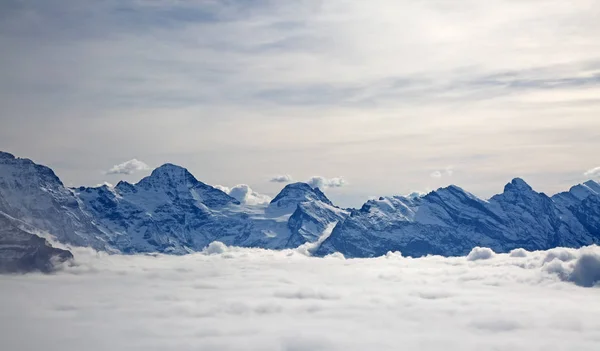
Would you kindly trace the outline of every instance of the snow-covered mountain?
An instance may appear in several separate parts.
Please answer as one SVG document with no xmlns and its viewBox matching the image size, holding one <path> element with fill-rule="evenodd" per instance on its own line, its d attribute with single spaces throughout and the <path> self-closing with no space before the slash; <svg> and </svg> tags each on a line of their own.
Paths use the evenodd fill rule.
<svg viewBox="0 0 600 351">
<path fill-rule="evenodd" d="M 80 201 L 71 190 L 67 189 L 50 168 L 36 164 L 28 159 L 17 158 L 8 153 L 0 152 L 0 211 L 10 216 L 21 220 L 43 231 L 51 233 L 60 241 L 80 246 L 88 246 L 98 249 L 108 249 L 107 235 L 99 230 L 94 224 L 94 218 L 82 210 Z"/>
<path fill-rule="evenodd" d="M 315 241 L 330 224 L 344 218 L 348 213 L 334 206 L 321 191 L 303 183 L 290 184 L 268 205 L 245 205 L 222 191 L 199 181 L 187 169 L 171 164 L 164 164 L 134 185 L 123 181 L 114 186 L 66 188 L 49 168 L 35 164 L 31 160 L 17 158 L 4 152 L 0 156 L 0 210 L 43 231 L 51 233 L 61 242 L 116 252 L 132 253 L 139 252 L 160 252 L 178 254 L 201 250 L 210 243 L 217 240 L 229 245 L 278 249 L 295 247 L 305 243 Z"/>
<path fill-rule="evenodd" d="M 458 187 L 454 186 L 439 189 L 421 197 L 385 197 L 369 201 L 359 210 L 352 212 L 349 218 L 336 226 L 328 239 L 323 242 L 316 254 L 323 255 L 338 251 L 350 257 L 365 257 L 382 255 L 389 251 L 401 251 L 404 255 L 417 256 L 432 254 L 448 256 L 465 255 L 475 246 L 489 247 L 498 252 L 506 252 L 516 248 L 535 250 L 546 249 L 559 246 L 576 247 L 600 242 L 600 184 L 593 181 L 574 187 L 568 192 L 549 197 L 545 194 L 536 192 L 522 179 L 516 178 L 505 186 L 504 192 L 486 200 L 482 200 Z"/>
<path fill-rule="evenodd" d="M 54 235 L 61 242 L 114 252 L 130 253 L 155 252 L 178 254 L 201 250 L 214 240 L 230 245 L 276 249 L 293 248 L 309 243 L 310 252 L 320 256 L 339 251 L 350 258 L 376 256 L 397 250 L 412 256 L 435 254 L 447 256 L 467 254 L 475 245 L 489 247 L 498 252 L 505 252 L 518 247 L 531 250 L 546 249 L 558 246 L 576 247 L 600 242 L 600 184 L 592 180 L 552 197 L 536 192 L 522 179 L 517 178 L 506 185 L 503 192 L 485 201 L 454 185 L 423 195 L 382 197 L 365 203 L 360 210 L 337 208 L 321 190 L 304 183 L 289 184 L 268 204 L 244 204 L 220 190 L 198 180 L 183 167 L 165 163 L 134 185 L 123 181 L 114 186 L 66 188 L 51 169 L 6 153 L 0 153 L 0 212 L 40 231 Z"/>
</svg>

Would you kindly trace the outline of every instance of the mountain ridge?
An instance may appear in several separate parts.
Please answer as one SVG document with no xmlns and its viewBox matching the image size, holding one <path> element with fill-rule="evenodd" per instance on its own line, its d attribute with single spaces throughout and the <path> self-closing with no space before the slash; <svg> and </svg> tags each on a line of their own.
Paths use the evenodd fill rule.
<svg viewBox="0 0 600 351">
<path fill-rule="evenodd" d="M 0 152 L 0 211 L 54 235 L 60 242 L 117 253 L 159 252 L 173 254 L 183 254 L 201 250 L 214 240 L 230 245 L 279 249 L 293 248 L 309 243 L 316 243 L 312 251 L 317 255 L 339 252 L 349 257 L 371 257 L 398 250 L 409 256 L 436 254 L 447 256 L 463 255 L 476 246 L 485 246 L 501 253 L 519 247 L 532 250 L 561 246 L 576 247 L 600 242 L 600 184 L 592 180 L 573 186 L 567 191 L 551 196 L 537 192 L 521 178 L 515 178 L 505 185 L 503 192 L 484 200 L 455 185 L 440 188 L 426 194 L 405 196 L 385 196 L 368 201 L 359 209 L 343 209 L 334 205 L 320 189 L 305 183 L 289 183 L 267 204 L 244 204 L 217 188 L 199 181 L 186 168 L 169 163 L 162 165 L 134 185 L 122 180 L 113 187 L 105 186 L 67 188 L 51 169 L 5 152 Z"/>
</svg>

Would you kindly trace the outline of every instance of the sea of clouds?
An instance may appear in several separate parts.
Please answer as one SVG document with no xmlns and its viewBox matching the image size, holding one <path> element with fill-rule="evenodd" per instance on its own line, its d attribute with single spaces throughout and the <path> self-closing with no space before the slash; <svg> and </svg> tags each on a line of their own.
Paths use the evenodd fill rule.
<svg viewBox="0 0 600 351">
<path fill-rule="evenodd" d="M 280 251 L 236 248 L 213 242 L 204 252 L 182 256 L 152 255 L 109 255 L 84 249 L 74 249 L 76 262 L 51 275 L 33 274 L 0 276 L 0 337 L 4 350 L 290 350 L 598 350 L 600 346 L 600 246 L 532 252 L 517 249 L 509 254 L 496 254 L 487 248 L 475 248 L 468 257 L 447 258 L 435 256 L 414 259 L 393 252 L 379 258 L 347 259 L 338 254 L 322 258 L 309 257 L 303 249 Z"/>
</svg>

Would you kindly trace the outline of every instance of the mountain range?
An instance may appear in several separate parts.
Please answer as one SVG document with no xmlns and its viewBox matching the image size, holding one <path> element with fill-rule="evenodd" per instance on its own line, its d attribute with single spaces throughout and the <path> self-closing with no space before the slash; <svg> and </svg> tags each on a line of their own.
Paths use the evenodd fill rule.
<svg viewBox="0 0 600 351">
<path fill-rule="evenodd" d="M 275 249 L 295 248 L 310 242 L 313 255 L 322 256 L 338 251 L 348 257 L 373 257 L 395 250 L 414 257 L 432 254 L 448 256 L 465 255 L 475 246 L 486 246 L 497 252 L 506 252 L 516 248 L 539 250 L 560 246 L 577 247 L 600 242 L 600 183 L 591 181 L 572 187 L 569 191 L 551 196 L 536 192 L 522 179 L 516 178 L 506 185 L 503 192 L 487 200 L 481 199 L 453 185 L 422 195 L 381 197 L 367 202 L 359 209 L 343 209 L 334 205 L 321 190 L 304 183 L 287 184 L 270 203 L 253 205 L 242 203 L 221 190 L 197 180 L 186 168 L 171 164 L 164 164 L 135 184 L 122 181 L 113 186 L 67 188 L 50 168 L 0 151 L 0 260 L 15 262 L 14 250 L 7 254 L 3 247 L 16 247 L 10 243 L 18 241 L 21 252 L 26 252 L 26 237 L 32 236 L 29 252 L 40 252 L 38 260 L 68 259 L 70 253 L 58 249 L 48 250 L 48 242 L 34 233 L 45 233 L 66 244 L 89 247 L 113 253 L 152 253 L 183 254 L 201 250 L 214 241 L 236 246 Z M 32 265 L 33 269 L 45 270 L 44 265 Z M 35 230 L 23 230 L 24 225 Z"/>
</svg>

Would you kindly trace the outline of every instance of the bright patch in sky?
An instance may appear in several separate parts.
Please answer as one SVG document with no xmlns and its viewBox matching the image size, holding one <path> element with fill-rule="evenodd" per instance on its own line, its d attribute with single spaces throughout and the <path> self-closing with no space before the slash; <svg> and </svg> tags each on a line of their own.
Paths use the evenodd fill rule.
<svg viewBox="0 0 600 351">
<path fill-rule="evenodd" d="M 516 251 L 510 254 L 492 254 L 481 248 L 471 255 L 479 259 L 430 257 L 413 259 L 394 254 L 372 259 L 345 259 L 340 256 L 312 259 L 295 250 L 277 251 L 233 248 L 214 244 L 206 252 L 184 256 L 145 255 L 134 256 L 108 255 L 75 248 L 77 264 L 53 275 L 0 276 L 0 338 L 6 350 L 35 350 L 57 351 L 86 350 L 297 350 L 507 350 L 597 350 L 600 342 L 600 301 L 598 288 L 586 288 L 574 285 L 600 279 L 600 248 L 556 249 L 545 252 Z"/>
</svg>

